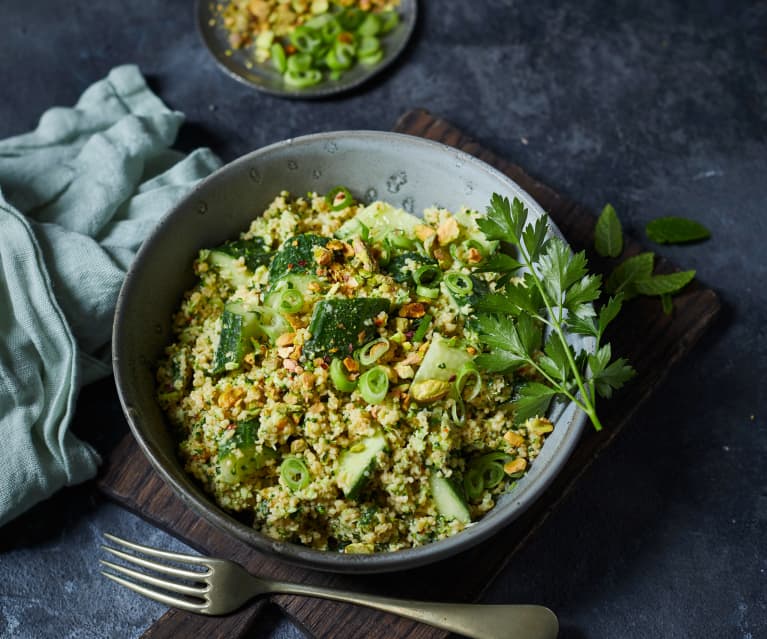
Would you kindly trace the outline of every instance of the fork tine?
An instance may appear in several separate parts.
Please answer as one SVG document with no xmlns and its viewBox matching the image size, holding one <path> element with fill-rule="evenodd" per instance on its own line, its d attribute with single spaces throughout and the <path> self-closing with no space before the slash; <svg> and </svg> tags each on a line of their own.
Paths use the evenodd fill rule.
<svg viewBox="0 0 767 639">
<path fill-rule="evenodd" d="M 201 581 L 210 571 L 200 571 L 188 570 L 149 560 L 124 552 L 108 546 L 102 545 L 102 549 L 128 562 L 159 572 L 185 579 Z"/>
<path fill-rule="evenodd" d="M 116 575 L 110 573 L 106 571 L 100 571 L 104 576 L 130 589 L 151 599 L 167 605 L 173 607 L 201 614 L 205 614 L 207 604 L 199 603 L 194 603 L 184 599 L 159 592 L 147 587 L 140 585 Z"/>
<path fill-rule="evenodd" d="M 104 560 L 99 560 L 101 564 L 106 566 L 117 572 L 124 574 L 142 582 L 157 586 L 166 590 L 177 593 L 204 599 L 208 587 L 192 586 L 164 579 L 128 568 L 112 562 Z"/>
<path fill-rule="evenodd" d="M 207 566 L 207 560 L 203 557 L 193 555 L 163 551 L 156 548 L 139 544 L 129 541 L 108 533 L 103 533 L 104 537 L 115 543 L 135 551 L 148 555 L 171 561 L 184 562 Z"/>
</svg>

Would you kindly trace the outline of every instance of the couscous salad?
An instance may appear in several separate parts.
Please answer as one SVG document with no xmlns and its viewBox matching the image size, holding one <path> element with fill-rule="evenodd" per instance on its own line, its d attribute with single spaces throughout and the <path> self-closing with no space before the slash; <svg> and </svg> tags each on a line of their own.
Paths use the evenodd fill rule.
<svg viewBox="0 0 767 639">
<path fill-rule="evenodd" d="M 198 281 L 185 295 L 173 322 L 173 338 L 157 367 L 158 399 L 178 437 L 180 454 L 186 468 L 226 511 L 233 512 L 268 536 L 322 550 L 367 553 L 410 548 L 454 535 L 483 516 L 533 462 L 553 424 L 541 414 L 515 420 L 514 393 L 520 381 L 534 381 L 539 373 L 530 366 L 515 366 L 513 372 L 495 372 L 475 365 L 481 349 L 477 342 L 475 304 L 508 284 L 509 277 L 481 267 L 499 250 L 478 228 L 476 211 L 429 208 L 420 218 L 382 201 L 358 204 L 347 189 L 339 187 L 328 193 L 295 197 L 281 192 L 236 240 L 201 251 L 193 264 Z"/>
</svg>

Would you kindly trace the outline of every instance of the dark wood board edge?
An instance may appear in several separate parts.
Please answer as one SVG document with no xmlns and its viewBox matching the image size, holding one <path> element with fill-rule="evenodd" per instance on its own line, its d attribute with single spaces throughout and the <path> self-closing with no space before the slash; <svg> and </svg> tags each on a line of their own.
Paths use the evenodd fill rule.
<svg viewBox="0 0 767 639">
<path fill-rule="evenodd" d="M 570 461 L 578 464 L 578 472 L 559 476 L 539 501 L 540 509 L 531 509 L 509 527 L 526 531 L 510 546 L 497 535 L 484 550 L 499 560 L 494 563 L 489 574 L 484 569 L 480 588 L 474 590 L 475 598 L 479 598 L 489 584 L 505 566 L 510 558 L 543 523 L 569 493 L 590 464 L 614 439 L 642 402 L 648 397 L 667 374 L 670 367 L 696 343 L 719 311 L 719 302 L 715 293 L 697 284 L 676 300 L 680 314 L 696 308 L 695 321 L 683 326 L 665 322 L 659 328 L 668 340 L 668 331 L 676 329 L 680 333 L 663 354 L 667 365 L 652 383 L 632 391 L 630 386 L 620 402 L 606 403 L 602 412 L 603 420 L 611 426 L 600 434 L 588 429 Z M 592 213 L 567 200 L 542 183 L 529 176 L 519 167 L 487 150 L 448 122 L 420 109 L 407 112 L 398 120 L 394 130 L 436 140 L 454 146 L 474 155 L 494 166 L 522 186 L 546 210 L 552 212 L 552 218 L 577 251 L 590 245 L 595 218 Z M 340 636 L 333 629 L 344 628 L 343 637 L 413 637 L 427 639 L 441 639 L 446 633 L 375 611 L 362 614 L 359 608 L 305 598 L 282 596 L 274 598 L 286 613 L 319 637 Z M 146 632 L 145 637 L 169 637 L 202 632 L 203 636 L 237 637 L 243 635 L 256 619 L 261 609 L 259 603 L 235 615 L 214 619 L 195 616 L 171 609 Z M 144 498 L 114 490 L 116 478 L 108 473 L 98 482 L 103 492 L 174 535 L 179 535 L 178 520 L 163 521 L 163 517 L 146 513 Z M 186 523 L 181 538 L 194 547 L 212 552 L 207 542 L 217 534 L 215 530 L 201 531 L 198 524 Z M 626 251 L 629 255 L 643 250 L 639 243 L 628 241 Z M 124 454 L 131 455 L 138 451 L 135 443 L 124 448 Z M 657 269 L 662 271 L 674 268 L 661 259 Z M 169 490 L 157 476 L 161 487 Z"/>
</svg>

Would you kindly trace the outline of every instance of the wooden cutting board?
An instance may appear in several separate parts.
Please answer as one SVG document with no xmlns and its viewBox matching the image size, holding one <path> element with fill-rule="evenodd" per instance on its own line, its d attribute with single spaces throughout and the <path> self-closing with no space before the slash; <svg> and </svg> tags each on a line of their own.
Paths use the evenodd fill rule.
<svg viewBox="0 0 767 639">
<path fill-rule="evenodd" d="M 185 506 L 155 473 L 130 434 L 113 451 L 103 468 L 97 484 L 105 494 L 205 554 L 233 559 L 257 574 L 275 578 L 408 598 L 475 601 L 512 556 L 539 527 L 593 461 L 621 431 L 641 403 L 646 400 L 674 364 L 689 351 L 714 320 L 720 305 L 716 294 L 695 282 L 676 298 L 673 316 L 664 315 L 656 298 L 632 300 L 630 313 L 623 313 L 613 325 L 608 336 L 614 352 L 628 358 L 638 371 L 637 377 L 611 400 L 601 404 L 600 415 L 605 427 L 601 433 L 588 428 L 571 458 L 545 494 L 522 516 L 501 533 L 474 549 L 443 562 L 405 573 L 365 576 L 334 575 L 313 572 L 274 560 L 217 531 Z M 613 265 L 591 253 L 595 215 L 526 174 L 520 167 L 484 148 L 450 123 L 421 109 L 403 114 L 393 130 L 443 142 L 474 155 L 504 172 L 535 198 L 550 215 L 575 250 L 587 249 L 592 270 L 606 274 Z M 277 596 L 272 599 L 290 616 L 317 638 L 348 639 L 443 639 L 448 633 L 383 613 L 317 599 Z M 171 609 L 148 629 L 144 636 L 152 638 L 200 637 L 237 639 L 257 622 L 266 602 L 260 601 L 229 617 L 207 618 Z M 643 247 L 629 240 L 626 254 L 638 254 Z M 672 265 L 660 259 L 657 269 L 664 273 L 675 269 Z"/>
</svg>

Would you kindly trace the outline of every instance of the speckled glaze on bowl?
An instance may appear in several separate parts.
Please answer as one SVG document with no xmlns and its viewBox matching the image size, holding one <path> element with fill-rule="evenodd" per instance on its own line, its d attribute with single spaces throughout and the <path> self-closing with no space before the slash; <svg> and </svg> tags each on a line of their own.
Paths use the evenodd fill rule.
<svg viewBox="0 0 767 639">
<path fill-rule="evenodd" d="M 585 423 L 585 415 L 569 404 L 552 416 L 557 425 L 527 474 L 482 520 L 451 538 L 408 550 L 367 555 L 352 555 L 319 551 L 269 538 L 227 514 L 185 473 L 176 454 L 176 445 L 155 398 L 154 365 L 171 336 L 170 321 L 184 292 L 195 282 L 191 265 L 199 249 L 214 246 L 239 235 L 282 189 L 299 195 L 311 191 L 323 192 L 344 183 L 360 201 L 383 199 L 418 215 L 426 207 L 438 205 L 457 210 L 462 204 L 484 212 L 492 192 L 523 200 L 534 220 L 543 213 L 539 205 L 509 178 L 473 157 L 448 146 L 408 135 L 368 131 L 346 131 L 310 135 L 277 143 L 251 153 L 231 163 L 206 179 L 164 218 L 142 246 L 120 292 L 114 324 L 113 353 L 115 376 L 121 403 L 133 433 L 150 462 L 186 504 L 212 524 L 251 545 L 255 549 L 305 567 L 336 572 L 371 573 L 406 569 L 443 559 L 481 542 L 519 516 L 553 480 L 574 448 Z M 585 343 L 586 350 L 593 350 L 593 344 Z"/>
</svg>

